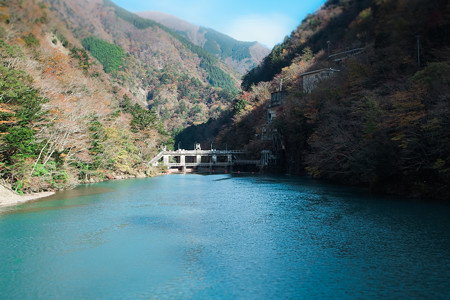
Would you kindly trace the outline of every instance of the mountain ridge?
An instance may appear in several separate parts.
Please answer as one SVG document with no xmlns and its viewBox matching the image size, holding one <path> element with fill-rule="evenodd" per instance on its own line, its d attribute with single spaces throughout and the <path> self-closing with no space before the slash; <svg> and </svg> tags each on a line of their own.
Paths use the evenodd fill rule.
<svg viewBox="0 0 450 300">
<path fill-rule="evenodd" d="M 328 0 L 319 10 L 309 16 L 280 44 L 266 57 L 261 65 L 248 72 L 243 78 L 243 90 L 230 116 L 209 124 L 208 128 L 200 126 L 188 128 L 175 139 L 184 140 L 205 136 L 205 143 L 232 147 L 243 146 L 258 158 L 262 150 L 271 150 L 274 156 L 269 169 L 285 173 L 305 175 L 342 184 L 362 186 L 377 192 L 404 195 L 429 201 L 438 200 L 448 201 L 450 192 L 450 76 L 450 6 L 447 0 L 428 1 L 424 0 Z M 214 136 L 205 134 L 211 131 L 211 127 L 216 129 Z"/>
<path fill-rule="evenodd" d="M 198 123 L 206 121 L 210 118 L 217 116 L 220 108 L 229 105 L 229 100 L 219 101 L 218 93 L 220 88 L 232 93 L 237 91 L 238 80 L 231 69 L 212 55 L 195 45 L 165 26 L 151 20 L 145 19 L 123 9 L 108 0 L 80 1 L 63 1 L 49 0 L 54 6 L 60 16 L 65 20 L 70 20 L 69 26 L 78 38 L 83 39 L 93 35 L 122 47 L 130 56 L 133 66 L 128 72 L 119 72 L 120 84 L 129 86 L 143 105 L 149 105 L 163 120 L 169 131 L 192 122 Z M 180 95 L 181 79 L 187 77 L 203 82 L 204 87 L 192 101 L 185 92 Z M 85 7 L 89 8 L 89 15 L 84 12 Z M 175 89 L 170 85 L 180 86 Z"/>
<path fill-rule="evenodd" d="M 120 178 L 149 176 L 163 170 L 149 170 L 147 163 L 161 147 L 173 147 L 173 133 L 190 124 L 200 124 L 217 117 L 230 106 L 239 88 L 239 82 L 231 69 L 212 55 L 166 27 L 123 10 L 107 0 L 22 0 L 1 0 L 0 6 L 0 85 L 3 91 L 0 100 L 0 176 L 4 185 L 23 193 L 64 189 L 78 184 Z"/>
<path fill-rule="evenodd" d="M 225 34 L 219 32 L 213 29 L 202 26 L 195 25 L 189 22 L 168 14 L 162 12 L 152 11 L 136 12 L 136 14 L 142 17 L 153 20 L 170 28 L 181 34 L 197 45 L 221 59 L 236 70 L 241 74 L 245 74 L 249 70 L 260 64 L 265 56 L 270 53 L 270 50 L 261 44 L 255 41 L 248 42 L 244 41 L 239 41 Z"/>
</svg>

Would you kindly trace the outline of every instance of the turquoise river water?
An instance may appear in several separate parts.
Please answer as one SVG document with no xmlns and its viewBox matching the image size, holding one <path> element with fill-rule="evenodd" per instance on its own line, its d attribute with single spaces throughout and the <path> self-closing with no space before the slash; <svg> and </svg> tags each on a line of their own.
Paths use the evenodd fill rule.
<svg viewBox="0 0 450 300">
<path fill-rule="evenodd" d="M 246 177 L 185 175 L 173 175 L 155 178 L 108 182 L 82 187 L 39 201 L 0 211 L 0 299 L 450 299 L 450 209 L 447 205 L 418 203 L 396 198 L 372 196 L 361 190 L 324 184 L 309 179 L 265 176 Z"/>
</svg>

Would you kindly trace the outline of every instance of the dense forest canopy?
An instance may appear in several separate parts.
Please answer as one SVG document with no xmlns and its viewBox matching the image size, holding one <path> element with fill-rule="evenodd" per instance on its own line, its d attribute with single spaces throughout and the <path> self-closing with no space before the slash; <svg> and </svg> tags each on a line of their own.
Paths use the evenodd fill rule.
<svg viewBox="0 0 450 300">
<path fill-rule="evenodd" d="M 22 193 L 70 188 L 79 183 L 99 181 L 108 178 L 142 176 L 149 171 L 146 163 L 157 151 L 160 144 L 173 144 L 172 140 L 156 114 L 142 106 L 127 86 L 119 85 L 126 81 L 125 70 L 132 71 L 138 65 L 123 48 L 92 35 L 82 41 L 74 37 L 57 15 L 54 5 L 62 2 L 11 1 L 0 1 L 0 175 L 2 184 Z M 70 10 L 74 22 L 75 10 Z M 73 2 L 63 3 L 73 5 L 78 4 Z"/>
<path fill-rule="evenodd" d="M 367 186 L 374 190 L 418 196 L 428 199 L 446 199 L 450 193 L 450 54 L 450 5 L 448 1 L 402 0 L 329 0 L 320 10 L 310 15 L 281 44 L 277 45 L 261 65 L 244 76 L 242 86 L 245 91 L 237 100 L 231 124 L 220 132 L 214 142 L 239 147 L 245 146 L 256 154 L 263 149 L 271 149 L 277 158 L 272 167 L 279 167 L 280 171 L 308 175 L 341 183 Z M 280 107 L 274 108 L 277 116 L 270 123 L 267 119 L 267 110 L 270 103 L 270 93 L 278 91 L 281 85 L 286 94 Z M 307 74 L 318 74 L 311 88 L 304 89 L 311 77 Z M 321 70 L 329 70 L 326 76 Z"/>
<path fill-rule="evenodd" d="M 256 44 L 258 42 L 239 42 L 232 38 L 228 36 L 214 30 L 205 28 L 203 29 L 199 29 L 205 31 L 206 44 L 204 45 L 204 49 L 211 53 L 223 58 L 230 57 L 236 60 L 241 61 L 245 59 L 251 58 L 250 50 L 249 47 Z"/>
<path fill-rule="evenodd" d="M 113 44 L 111 44 L 101 39 L 90 36 L 82 40 L 82 44 L 86 50 L 90 52 L 92 56 L 99 60 L 99 61 L 103 66 L 105 72 L 115 74 L 126 65 L 126 54 L 122 48 Z"/>
</svg>

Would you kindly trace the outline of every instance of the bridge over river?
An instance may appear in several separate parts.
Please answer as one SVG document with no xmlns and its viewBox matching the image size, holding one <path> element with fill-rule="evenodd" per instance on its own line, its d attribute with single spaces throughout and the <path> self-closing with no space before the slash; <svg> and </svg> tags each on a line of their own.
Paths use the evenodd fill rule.
<svg viewBox="0 0 450 300">
<path fill-rule="evenodd" d="M 262 151 L 261 159 L 256 160 L 252 159 L 244 159 L 248 152 L 244 150 L 218 150 L 214 149 L 210 150 L 201 150 L 199 146 L 194 150 L 187 150 L 181 149 L 174 151 L 163 150 L 149 162 L 150 166 L 163 166 L 170 170 L 178 169 L 180 171 L 185 173 L 188 171 L 200 171 L 212 173 L 217 170 L 221 170 L 225 172 L 233 172 L 233 169 L 238 167 L 260 169 L 268 165 L 271 154 L 269 150 Z"/>
</svg>

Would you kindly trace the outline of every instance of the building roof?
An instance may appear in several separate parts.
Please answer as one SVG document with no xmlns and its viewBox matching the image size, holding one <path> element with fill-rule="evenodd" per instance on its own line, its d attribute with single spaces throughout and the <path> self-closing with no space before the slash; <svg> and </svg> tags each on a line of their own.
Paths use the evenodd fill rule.
<svg viewBox="0 0 450 300">
<path fill-rule="evenodd" d="M 339 72 L 341 70 L 330 68 L 322 68 L 324 69 L 320 69 L 307 72 L 301 74 L 298 76 L 304 76 L 327 71 L 335 72 Z"/>
</svg>

